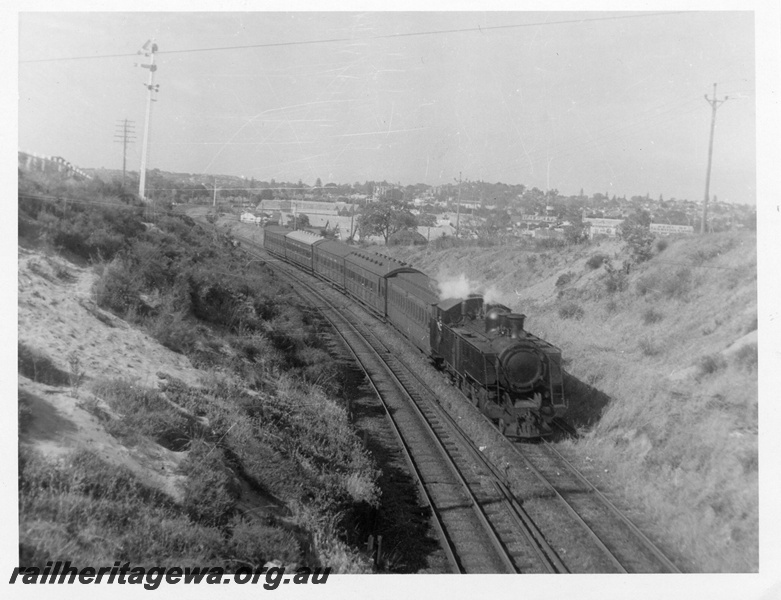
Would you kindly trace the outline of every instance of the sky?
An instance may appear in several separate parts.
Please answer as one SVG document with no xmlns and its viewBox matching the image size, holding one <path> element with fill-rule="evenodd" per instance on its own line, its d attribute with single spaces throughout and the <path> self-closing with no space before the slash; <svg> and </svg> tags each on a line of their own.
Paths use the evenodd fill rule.
<svg viewBox="0 0 781 600">
<path fill-rule="evenodd" d="M 705 96 L 728 100 L 717 107 L 710 190 L 719 201 L 756 204 L 756 71 L 754 16 L 750 11 L 647 12 L 474 10 L 467 11 L 326 12 L 18 12 L 18 149 L 62 157 L 81 167 L 122 168 L 122 145 L 114 139 L 123 118 L 133 122 L 135 137 L 126 157 L 129 171 L 140 167 L 149 71 L 134 65 L 150 58 L 135 54 L 150 37 L 158 44 L 155 99 L 150 120 L 148 167 L 177 172 L 238 175 L 259 180 L 350 183 L 369 180 L 440 185 L 463 179 L 526 185 L 565 194 L 596 193 L 701 200 L 704 194 L 712 108 Z"/>
</svg>

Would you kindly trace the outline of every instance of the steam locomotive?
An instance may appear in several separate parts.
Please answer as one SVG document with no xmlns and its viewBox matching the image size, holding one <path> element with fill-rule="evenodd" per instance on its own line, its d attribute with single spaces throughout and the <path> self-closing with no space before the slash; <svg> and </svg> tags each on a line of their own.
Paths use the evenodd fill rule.
<svg viewBox="0 0 781 600">
<path fill-rule="evenodd" d="M 513 313 L 507 306 L 486 303 L 480 295 L 440 300 L 436 282 L 409 264 L 381 254 L 364 251 L 305 231 L 294 231 L 278 226 L 266 226 L 264 230 L 264 248 L 269 252 L 327 281 L 391 324 L 451 377 L 453 382 L 475 406 L 488 416 L 507 437 L 519 439 L 537 438 L 550 432 L 553 419 L 562 417 L 566 411 L 560 349 L 524 330 L 525 315 Z"/>
</svg>

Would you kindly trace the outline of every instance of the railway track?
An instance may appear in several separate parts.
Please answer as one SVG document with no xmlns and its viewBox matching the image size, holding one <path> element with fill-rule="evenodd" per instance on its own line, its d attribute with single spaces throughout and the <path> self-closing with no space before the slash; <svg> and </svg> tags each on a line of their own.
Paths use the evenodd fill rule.
<svg viewBox="0 0 781 600">
<path fill-rule="evenodd" d="M 334 291 L 330 286 L 283 263 L 279 263 L 281 272 L 295 281 L 297 290 L 311 305 L 316 306 L 347 346 L 381 400 L 409 466 L 418 481 L 421 495 L 431 509 L 431 516 L 452 570 L 459 573 L 546 573 L 567 572 L 564 566 L 490 464 L 439 405 L 434 394 L 416 374 L 396 357 L 347 307 L 343 296 L 338 295 L 334 302 L 324 290 Z M 245 239 L 245 244 L 255 246 Z"/>
<path fill-rule="evenodd" d="M 561 520 L 567 519 L 574 525 L 568 530 L 567 540 L 572 548 L 577 534 L 580 539 L 580 545 L 587 549 L 594 548 L 592 553 L 599 572 L 636 573 L 677 573 L 681 572 L 669 557 L 655 544 L 563 455 L 550 442 L 544 441 L 538 444 L 513 444 L 514 451 L 521 460 L 530 480 L 534 479 L 545 488 L 545 493 L 538 496 L 535 510 L 531 510 L 531 502 L 525 503 L 532 514 L 537 510 L 557 510 L 562 513 Z"/>
<path fill-rule="evenodd" d="M 420 493 L 431 508 L 431 516 L 453 572 L 467 573 L 539 573 L 592 572 L 643 573 L 680 572 L 676 565 L 621 511 L 549 443 L 511 445 L 519 460 L 512 483 L 489 462 L 436 400 L 436 396 L 413 367 L 405 363 L 351 311 L 351 303 L 325 283 L 281 262 L 286 275 L 297 280 L 299 292 L 318 308 L 345 343 L 381 399 L 411 471 L 418 477 Z M 247 245 L 258 246 L 245 239 Z"/>
<path fill-rule="evenodd" d="M 408 464 L 418 480 L 421 494 L 431 509 L 431 515 L 452 570 L 459 573 L 535 573 L 562 572 L 566 569 L 520 506 L 467 437 L 455 426 L 435 400 L 433 392 L 385 346 L 379 338 L 361 325 L 359 320 L 343 306 L 338 306 L 316 289 L 326 285 L 319 282 L 312 284 L 303 281 L 300 273 L 284 266 L 283 270 L 296 280 L 300 293 L 321 311 L 350 350 L 383 404 Z"/>
</svg>

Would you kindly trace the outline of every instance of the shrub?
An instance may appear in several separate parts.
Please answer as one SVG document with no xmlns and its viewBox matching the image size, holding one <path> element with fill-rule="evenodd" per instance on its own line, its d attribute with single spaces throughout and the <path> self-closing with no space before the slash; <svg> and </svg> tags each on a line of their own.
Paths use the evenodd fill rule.
<svg viewBox="0 0 781 600">
<path fill-rule="evenodd" d="M 662 272 L 658 271 L 645 274 L 637 280 L 635 287 L 637 294 L 642 296 L 651 292 L 655 292 L 670 299 L 677 298 L 684 298 L 692 288 L 692 274 L 690 269 L 683 267 L 671 272 Z"/>
<path fill-rule="evenodd" d="M 628 278 L 625 270 L 613 267 L 612 262 L 608 259 L 603 263 L 605 271 L 605 274 L 602 279 L 605 286 L 606 291 L 611 294 L 624 291 L 628 284 Z"/>
<path fill-rule="evenodd" d="M 96 296 L 97 304 L 103 308 L 106 308 L 122 316 L 130 312 L 138 311 L 142 306 L 140 298 L 141 288 L 140 281 L 122 261 L 113 261 L 103 272 L 102 276 L 95 282 L 94 291 Z"/>
<path fill-rule="evenodd" d="M 558 312 L 559 316 L 563 319 L 581 319 L 585 315 L 585 311 L 581 306 L 574 302 L 566 302 L 559 307 Z"/>
<path fill-rule="evenodd" d="M 627 244 L 631 253 L 634 263 L 641 263 L 651 258 L 652 254 L 652 246 L 655 236 L 651 233 L 647 227 L 640 225 L 632 225 L 626 226 L 627 220 L 622 225 L 621 236 Z"/>
<path fill-rule="evenodd" d="M 635 286 L 636 293 L 641 296 L 644 296 L 654 291 L 659 291 L 661 277 L 659 273 L 653 272 L 644 275 L 637 279 Z"/>
<path fill-rule="evenodd" d="M 182 451 L 192 438 L 193 425 L 187 417 L 168 404 L 156 390 L 140 387 L 128 381 L 118 379 L 98 382 L 93 387 L 95 394 L 102 399 L 119 415 L 118 419 L 106 423 L 106 429 L 115 436 L 125 438 L 132 442 L 136 435 L 144 435 L 156 441 L 161 445 L 173 451 Z"/>
<path fill-rule="evenodd" d="M 565 239 L 555 238 L 534 238 L 534 244 L 536 248 L 543 249 L 556 249 L 563 248 L 567 246 L 567 242 Z"/>
<path fill-rule="evenodd" d="M 68 373 L 58 368 L 49 357 L 31 348 L 18 341 L 18 372 L 34 381 L 45 384 L 55 386 L 65 386 L 70 384 L 70 377 Z"/>
<path fill-rule="evenodd" d="M 573 278 L 574 274 L 570 271 L 559 276 L 556 282 L 556 287 L 561 287 L 569 283 Z"/>
<path fill-rule="evenodd" d="M 715 353 L 713 354 L 705 355 L 698 360 L 697 365 L 700 376 L 709 375 L 714 373 L 726 367 L 726 362 L 723 356 L 719 353 Z"/>
<path fill-rule="evenodd" d="M 226 468 L 223 450 L 201 441 L 195 441 L 191 446 L 188 457 L 182 462 L 180 468 L 187 476 L 184 486 L 183 506 L 193 520 L 207 526 L 217 526 L 226 524 L 233 515 L 240 490 L 240 486 L 234 475 Z"/>
<path fill-rule="evenodd" d="M 232 534 L 226 545 L 227 555 L 241 557 L 255 566 L 261 566 L 265 563 L 272 560 L 279 560 L 286 564 L 297 561 L 300 556 L 300 548 L 295 536 L 281 528 L 249 521 L 236 517 L 231 524 Z"/>
<path fill-rule="evenodd" d="M 610 258 L 606 255 L 601 253 L 597 253 L 592 256 L 587 260 L 585 264 L 589 269 L 593 270 L 597 269 L 603 265 Z"/>
<path fill-rule="evenodd" d="M 671 298 L 683 298 L 690 291 L 692 283 L 692 275 L 690 269 L 686 268 L 680 268 L 663 279 L 661 290 L 666 297 Z"/>
<path fill-rule="evenodd" d="M 669 241 L 663 238 L 660 238 L 656 241 L 655 246 L 657 253 L 660 253 L 664 251 L 669 245 Z"/>
<path fill-rule="evenodd" d="M 653 308 L 648 308 L 643 314 L 642 316 L 644 324 L 648 325 L 656 323 L 663 319 L 664 315 Z"/>
<path fill-rule="evenodd" d="M 758 348 L 757 344 L 747 344 L 735 352 L 733 359 L 735 364 L 739 369 L 747 371 L 756 371 L 758 366 Z"/>
<path fill-rule="evenodd" d="M 645 338 L 638 341 L 638 346 L 642 353 L 646 356 L 654 356 L 658 355 L 661 351 L 658 347 L 649 340 Z"/>
</svg>

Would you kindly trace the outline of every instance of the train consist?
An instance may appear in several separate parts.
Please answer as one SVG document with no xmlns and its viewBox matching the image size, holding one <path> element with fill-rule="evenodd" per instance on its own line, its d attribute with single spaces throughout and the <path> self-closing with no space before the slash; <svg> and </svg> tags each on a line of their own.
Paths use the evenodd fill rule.
<svg viewBox="0 0 781 600">
<path fill-rule="evenodd" d="M 440 300 L 436 282 L 407 263 L 379 254 L 365 251 L 304 231 L 293 231 L 277 225 L 264 228 L 264 246 L 267 251 L 327 281 L 394 326 L 413 344 L 432 359 L 435 364 L 449 373 L 455 385 L 510 438 L 536 438 L 550 432 L 553 419 L 565 415 L 567 404 L 564 394 L 560 350 L 524 329 L 524 315 L 514 313 L 503 305 L 485 303 L 480 295 Z"/>
</svg>

